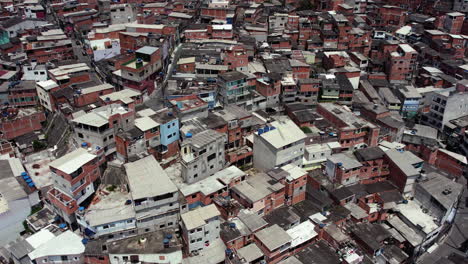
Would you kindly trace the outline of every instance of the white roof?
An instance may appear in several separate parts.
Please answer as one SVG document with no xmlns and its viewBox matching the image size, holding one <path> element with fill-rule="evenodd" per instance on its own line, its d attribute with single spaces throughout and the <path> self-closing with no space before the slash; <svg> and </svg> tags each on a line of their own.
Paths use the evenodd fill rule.
<svg viewBox="0 0 468 264">
<path fill-rule="evenodd" d="M 152 155 L 151 155 L 134 162 L 125 164 L 125 167 L 129 184 L 133 199 L 138 199 L 152 197 L 169 193 L 177 192 L 177 188 L 160 165 Z"/>
<path fill-rule="evenodd" d="M 181 214 L 181 219 L 183 222 L 187 230 L 192 230 L 192 229 L 200 227 L 206 224 L 206 221 L 213 217 L 220 216 L 220 213 L 214 204 L 210 204 L 210 205 L 204 207 L 200 207 L 194 210 Z"/>
<path fill-rule="evenodd" d="M 128 100 L 132 100 L 131 97 L 139 96 L 141 93 L 137 91 L 130 89 L 123 89 L 123 90 L 111 93 L 106 95 L 100 96 L 100 99 L 104 101 L 108 98 L 111 100 L 109 101 L 115 101 L 122 100 L 120 101 Z"/>
<path fill-rule="evenodd" d="M 276 121 L 272 123 L 272 126 L 276 128 L 260 135 L 262 138 L 278 149 L 289 144 L 302 140 L 306 138 L 306 136 L 302 130 L 292 121 L 287 119 L 287 120 Z"/>
<path fill-rule="evenodd" d="M 396 34 L 405 35 L 409 35 L 407 34 L 411 33 L 411 28 L 412 30 L 411 26 L 403 26 L 403 27 L 397 30 L 396 33 Z"/>
<path fill-rule="evenodd" d="M 276 223 L 275 225 L 268 227 L 257 232 L 255 235 L 261 243 L 263 243 L 265 246 L 269 251 L 273 251 L 282 246 L 292 241 L 292 237 L 278 225 Z"/>
<path fill-rule="evenodd" d="M 409 221 L 412 225 L 416 226 L 420 225 L 422 231 L 427 235 L 439 227 L 434 221 L 432 216 L 423 212 L 419 204 L 412 200 L 408 200 L 408 203 L 404 204 L 405 203 L 398 204 L 395 209 L 400 212 L 402 217 Z"/>
<path fill-rule="evenodd" d="M 88 65 L 85 63 L 76 63 L 78 64 L 73 64 L 60 66 L 57 68 L 49 70 L 50 73 L 56 76 L 58 75 L 62 75 L 76 72 L 88 70 L 90 69 Z"/>
<path fill-rule="evenodd" d="M 36 83 L 36 84 L 42 88 L 47 91 L 54 88 L 58 87 L 58 85 L 55 81 L 51 80 L 47 80 L 45 81 L 40 81 Z"/>
<path fill-rule="evenodd" d="M 212 25 L 213 30 L 232 30 L 232 25 L 230 24 L 225 24 L 221 25 Z"/>
<path fill-rule="evenodd" d="M 148 24 L 128 23 L 130 24 L 126 24 L 127 29 L 128 28 L 131 27 L 135 28 L 139 28 L 156 29 L 162 29 L 166 26 L 163 25 L 149 24 Z"/>
<path fill-rule="evenodd" d="M 400 44 L 399 46 L 405 53 L 416 52 L 409 44 Z"/>
<path fill-rule="evenodd" d="M 177 64 L 181 64 L 194 63 L 195 61 L 195 57 L 189 57 L 185 58 L 182 58 L 178 60 Z"/>
<path fill-rule="evenodd" d="M 114 88 L 111 84 L 105 83 L 100 85 L 99 85 L 83 89 L 81 91 L 82 94 L 87 94 L 100 91 Z"/>
<path fill-rule="evenodd" d="M 260 249 L 255 243 L 252 243 L 248 245 L 237 250 L 237 252 L 240 258 L 245 260 L 247 263 L 251 263 L 252 261 L 256 260 L 264 255 L 262 251 Z"/>
<path fill-rule="evenodd" d="M 292 237 L 291 247 L 295 247 L 304 243 L 312 239 L 317 236 L 317 232 L 314 231 L 315 227 L 315 225 L 309 220 L 307 220 L 302 223 L 286 231 L 287 234 Z"/>
<path fill-rule="evenodd" d="M 107 224 L 128 219 L 134 218 L 136 213 L 132 205 L 127 205 L 126 202 L 127 200 L 131 200 L 130 194 L 117 191 L 108 193 L 108 195 L 102 196 L 99 202 L 90 205 L 87 210 L 85 216 L 86 221 L 88 221 L 91 226 L 95 227 L 101 225 Z"/>
<path fill-rule="evenodd" d="M 146 116 L 144 117 L 143 117 L 135 119 L 135 126 L 143 132 L 151 129 L 156 127 L 160 125 L 160 124 L 153 120 L 152 118 Z"/>
<path fill-rule="evenodd" d="M 58 256 L 79 255 L 84 253 L 85 247 L 82 242 L 82 237 L 76 234 L 69 230 L 68 230 L 63 233 L 43 244 L 33 251 L 28 254 L 31 260 L 47 256 Z"/>
<path fill-rule="evenodd" d="M 52 239 L 55 238 L 55 235 L 47 229 L 45 228 L 43 229 L 42 229 L 38 232 L 25 239 L 34 249 L 38 248 L 38 247 Z"/>
<path fill-rule="evenodd" d="M 452 157 L 465 164 L 467 164 L 467 160 L 466 156 L 458 154 L 459 153 L 452 152 L 445 149 L 440 148 L 439 151 L 440 151 L 447 154 L 448 155 Z"/>
<path fill-rule="evenodd" d="M 305 175 L 307 175 L 307 171 L 295 165 L 291 164 L 288 164 L 280 168 L 289 173 L 289 175 L 285 178 L 289 181 L 293 181 Z"/>
<path fill-rule="evenodd" d="M 81 115 L 71 121 L 75 122 L 96 127 L 100 127 L 108 123 L 108 119 L 94 112 L 90 112 L 83 115 Z"/>
<path fill-rule="evenodd" d="M 148 109 L 144 109 L 137 112 L 137 116 L 143 117 L 146 116 L 151 116 L 155 114 L 156 114 L 156 112 L 150 108 L 146 108 Z"/>
<path fill-rule="evenodd" d="M 67 154 L 49 163 L 49 167 L 50 166 L 66 173 L 70 174 L 74 172 L 84 165 L 92 160 L 98 156 L 91 154 L 84 148 L 79 148 L 74 151 Z"/>
</svg>

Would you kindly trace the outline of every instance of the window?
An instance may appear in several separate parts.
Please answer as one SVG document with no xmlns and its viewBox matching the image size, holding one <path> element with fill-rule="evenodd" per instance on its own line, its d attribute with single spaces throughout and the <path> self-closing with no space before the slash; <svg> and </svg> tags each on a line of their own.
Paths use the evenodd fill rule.
<svg viewBox="0 0 468 264">
<path fill-rule="evenodd" d="M 68 256 L 61 256 L 61 260 L 64 261 L 68 261 Z"/>
<path fill-rule="evenodd" d="M 128 256 L 124 256 L 121 258 L 125 261 L 128 261 L 129 257 L 128 259 Z"/>
<path fill-rule="evenodd" d="M 132 220 L 127 220 L 127 223 L 132 223 L 134 221 Z"/>
<path fill-rule="evenodd" d="M 83 134 L 82 133 L 78 133 L 78 137 L 80 138 L 84 138 Z"/>
<path fill-rule="evenodd" d="M 207 157 L 207 161 L 209 162 L 214 159 L 216 158 L 216 153 L 214 153 L 212 154 Z"/>
<path fill-rule="evenodd" d="M 109 227 L 109 225 L 105 225 L 104 224 L 103 229 L 108 229 Z"/>
<path fill-rule="evenodd" d="M 192 177 L 197 178 L 198 176 L 198 174 L 194 174 L 194 176 Z"/>
</svg>

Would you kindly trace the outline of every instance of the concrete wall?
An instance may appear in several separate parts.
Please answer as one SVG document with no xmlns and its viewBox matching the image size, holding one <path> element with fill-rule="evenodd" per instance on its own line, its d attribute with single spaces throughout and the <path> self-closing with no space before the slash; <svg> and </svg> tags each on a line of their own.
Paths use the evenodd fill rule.
<svg viewBox="0 0 468 264">
<path fill-rule="evenodd" d="M 208 223 L 201 227 L 196 229 L 190 230 L 184 230 L 184 232 L 187 232 L 188 242 L 187 240 L 188 248 L 189 252 L 200 250 L 206 247 L 206 242 L 210 243 L 214 241 L 215 239 L 219 238 L 220 222 L 218 216 L 208 221 Z M 195 241 L 192 243 L 190 242 Z"/>
</svg>

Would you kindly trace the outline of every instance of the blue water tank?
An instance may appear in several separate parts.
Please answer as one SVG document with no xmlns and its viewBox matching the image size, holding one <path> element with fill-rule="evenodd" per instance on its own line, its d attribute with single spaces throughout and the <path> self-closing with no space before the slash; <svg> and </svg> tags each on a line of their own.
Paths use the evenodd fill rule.
<svg viewBox="0 0 468 264">
<path fill-rule="evenodd" d="M 24 181 L 25 180 L 30 179 L 30 176 L 26 175 L 27 176 L 23 176 Z"/>
<path fill-rule="evenodd" d="M 234 223 L 229 223 L 230 228 L 236 228 L 236 224 Z"/>
<path fill-rule="evenodd" d="M 342 166 L 344 164 L 340 162 L 336 164 L 339 166 Z"/>
<path fill-rule="evenodd" d="M 259 135 L 260 135 L 264 133 L 263 129 L 261 128 L 257 129 L 258 136 Z"/>
<path fill-rule="evenodd" d="M 265 133 L 270 131 L 270 127 L 266 126 L 263 128 L 263 129 Z"/>
<path fill-rule="evenodd" d="M 273 126 L 271 126 L 270 129 L 270 131 L 275 130 L 277 128 Z"/>
<path fill-rule="evenodd" d="M 83 240 L 82 238 L 82 242 L 85 246 L 88 242 L 88 239 L 84 238 Z"/>
<path fill-rule="evenodd" d="M 225 250 L 226 255 L 231 255 L 232 254 L 232 250 L 228 248 Z"/>
<path fill-rule="evenodd" d="M 27 185 L 30 187 L 35 187 L 35 184 L 32 182 Z"/>
<path fill-rule="evenodd" d="M 25 179 L 26 183 L 31 183 L 33 181 L 30 179 L 26 179 L 26 181 Z"/>
<path fill-rule="evenodd" d="M 172 240 L 173 236 L 172 234 L 168 234 L 167 233 L 166 238 L 170 240 L 171 238 Z"/>
<path fill-rule="evenodd" d="M 80 145 L 83 147 L 87 147 L 87 143 L 85 142 L 84 142 Z"/>
<path fill-rule="evenodd" d="M 106 97 L 105 100 L 106 102 L 110 102 L 110 97 Z"/>
<path fill-rule="evenodd" d="M 169 245 L 170 240 L 166 238 L 163 240 L 163 243 L 167 245 L 168 243 Z"/>
<path fill-rule="evenodd" d="M 85 208 L 81 206 L 81 208 L 80 206 L 78 210 L 80 211 L 84 211 L 85 209 Z"/>
<path fill-rule="evenodd" d="M 64 223 L 60 223 L 62 224 L 59 224 L 59 228 L 63 229 L 67 227 L 68 226 Z"/>
<path fill-rule="evenodd" d="M 21 176 L 28 176 L 28 173 L 27 172 L 23 172 L 22 171 Z"/>
<path fill-rule="evenodd" d="M 186 136 L 186 138 L 192 138 L 192 133 L 188 133 L 184 136 Z"/>
</svg>

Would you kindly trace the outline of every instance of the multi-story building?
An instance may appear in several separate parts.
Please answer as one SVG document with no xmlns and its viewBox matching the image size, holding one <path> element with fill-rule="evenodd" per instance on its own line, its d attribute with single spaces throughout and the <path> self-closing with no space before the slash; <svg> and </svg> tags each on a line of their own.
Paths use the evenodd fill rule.
<svg viewBox="0 0 468 264">
<path fill-rule="evenodd" d="M 251 101 L 251 94 L 248 86 L 247 75 L 243 73 L 236 71 L 231 71 L 233 72 L 228 72 L 218 75 L 218 98 L 219 102 L 223 105 L 235 104 L 241 106 L 245 106 L 250 99 Z"/>
<path fill-rule="evenodd" d="M 223 168 L 225 164 L 225 144 L 227 140 L 227 135 L 209 129 L 194 135 L 187 134 L 181 145 L 181 154 L 182 176 L 187 183 L 193 183 L 214 174 Z"/>
<path fill-rule="evenodd" d="M 335 127 L 339 129 L 337 134 L 338 140 L 344 150 L 353 148 L 357 149 L 364 145 L 376 147 L 380 130 L 379 127 L 357 116 L 353 113 L 338 105 L 329 103 L 322 103 L 317 105 L 317 112 L 330 122 Z"/>
<path fill-rule="evenodd" d="M 421 181 L 415 184 L 414 195 L 414 200 L 425 209 L 441 223 L 444 223 L 455 208 L 457 204 L 459 196 L 462 191 L 463 187 L 460 183 L 455 182 L 444 176 L 435 172 L 433 172 L 424 177 Z"/>
<path fill-rule="evenodd" d="M 414 184 L 415 184 L 417 178 L 420 176 L 423 163 L 423 160 L 418 157 L 409 151 L 401 152 L 395 149 L 392 149 L 385 152 L 385 156 L 384 160 L 389 166 L 389 180 L 393 182 L 406 197 L 413 197 Z"/>
<path fill-rule="evenodd" d="M 103 149 L 94 149 L 88 150 L 84 148 L 80 148 L 55 160 L 49 164 L 52 178 L 54 182 L 52 188 L 48 191 L 47 196 L 52 210 L 56 213 L 65 221 L 70 224 L 76 223 L 75 213 L 81 204 L 94 193 L 97 187 L 95 183 L 101 176 L 101 171 L 100 167 L 105 161 Z"/>
<path fill-rule="evenodd" d="M 41 236 L 35 239 L 42 240 L 39 246 L 27 255 L 32 263 L 50 263 L 57 264 L 65 262 L 79 264 L 84 263 L 84 258 L 85 246 L 82 241 L 84 239 L 79 235 L 70 230 L 68 230 L 56 236 L 52 233 L 52 238 L 49 236 Z M 33 240 L 30 241 L 34 244 Z"/>
<path fill-rule="evenodd" d="M 443 26 L 443 28 L 451 34 L 460 34 L 463 26 L 463 23 L 465 19 L 465 14 L 458 12 L 452 12 L 446 14 Z M 462 1 L 457 1 L 460 2 Z"/>
<path fill-rule="evenodd" d="M 295 165 L 291 164 L 288 164 L 280 168 L 276 168 L 269 171 L 267 173 L 269 176 L 285 185 L 285 205 L 292 205 L 296 204 L 305 200 L 306 196 L 306 186 L 308 174 L 305 170 Z"/>
<path fill-rule="evenodd" d="M 35 85 L 35 81 L 15 81 L 8 83 L 3 83 L 3 86 L 7 86 L 8 96 L 8 101 L 10 105 L 17 107 L 30 107 L 35 106 L 39 104 L 38 99 L 37 93 Z"/>
<path fill-rule="evenodd" d="M 407 85 L 394 90 L 394 94 L 399 98 L 402 103 L 400 113 L 401 113 L 403 117 L 410 118 L 414 117 L 418 112 L 419 111 L 420 101 L 422 98 L 421 94 L 417 91 L 415 87 L 408 85 Z"/>
<path fill-rule="evenodd" d="M 360 180 L 360 170 L 363 165 L 353 156 L 351 154 L 337 153 L 339 154 L 332 155 L 328 158 L 325 167 L 327 176 L 329 177 L 332 182 L 344 185 L 350 185 L 358 183 Z"/>
<path fill-rule="evenodd" d="M 122 78 L 123 86 L 127 88 L 135 89 L 143 93 L 151 94 L 154 89 L 154 81 L 157 76 L 157 73 L 162 69 L 161 52 L 162 52 L 160 48 L 149 46 L 145 46 L 135 51 L 135 56 L 130 60 L 122 64 L 120 71 L 120 78 Z"/>
<path fill-rule="evenodd" d="M 401 102 L 394 94 L 390 88 L 385 87 L 381 87 L 378 92 L 381 98 L 381 100 L 387 108 L 388 110 L 393 111 L 398 111 L 398 113 L 401 109 Z"/>
<path fill-rule="evenodd" d="M 452 120 L 468 114 L 468 93 L 458 92 L 453 87 L 437 91 L 435 91 L 428 95 L 426 95 L 426 101 L 430 108 L 429 112 L 423 115 L 421 119 L 422 123 L 436 128 L 440 131 L 444 130 L 444 126 Z"/>
<path fill-rule="evenodd" d="M 389 81 L 393 83 L 404 83 L 412 79 L 416 60 L 418 53 L 408 44 L 399 44 L 396 50 L 391 52 L 387 53 L 386 57 L 385 72 Z"/>
<path fill-rule="evenodd" d="M 181 214 L 181 231 L 184 242 L 187 247 L 187 253 L 192 254 L 200 251 L 209 246 L 212 242 L 220 237 L 220 213 L 214 204 L 212 204 L 207 206 L 198 208 L 194 210 Z"/>
<path fill-rule="evenodd" d="M 136 225 L 139 232 L 146 232 L 169 228 L 175 228 L 178 226 L 179 212 L 179 193 L 177 188 L 163 169 L 152 155 L 124 165 L 126 172 L 131 195 L 136 215 Z"/>
<path fill-rule="evenodd" d="M 104 149 L 106 152 L 112 150 L 105 156 L 113 154 L 115 145 L 114 134 L 120 129 L 127 131 L 134 127 L 134 120 L 135 116 L 132 110 L 117 104 L 110 104 L 95 109 L 90 112 L 77 117 L 72 120 L 75 140 L 80 144 L 85 144 L 93 147 L 98 146 Z"/>
<path fill-rule="evenodd" d="M 198 96 L 194 94 L 190 95 L 174 98 L 168 101 L 172 107 L 172 108 L 179 118 L 181 122 L 198 117 L 208 117 L 208 103 L 203 100 Z"/>
<path fill-rule="evenodd" d="M 39 101 L 42 107 L 44 107 L 47 111 L 51 112 L 56 109 L 54 104 L 53 102 L 53 98 L 51 95 L 51 93 L 59 89 L 60 89 L 60 87 L 55 81 L 51 80 L 44 80 L 46 81 L 42 81 L 36 82 L 36 88 Z"/>
<path fill-rule="evenodd" d="M 272 123 L 268 126 L 258 129 L 254 134 L 254 140 L 253 144 L 254 154 L 254 167 L 261 170 L 265 170 L 272 169 L 276 167 L 281 167 L 288 164 L 293 164 L 301 166 L 303 162 L 306 135 L 304 133 L 292 120 L 280 120 Z"/>
<path fill-rule="evenodd" d="M 278 262 L 290 254 L 289 249 L 291 246 L 292 241 L 292 237 L 285 231 L 279 226 L 275 224 L 275 225 L 266 228 L 259 231 L 254 234 L 256 243 L 265 255 L 267 262 L 273 264 Z"/>
<path fill-rule="evenodd" d="M 235 199 L 251 213 L 262 215 L 266 215 L 285 204 L 285 185 L 265 173 L 261 172 L 250 176 L 245 180 L 231 187 L 231 196 Z"/>
</svg>

